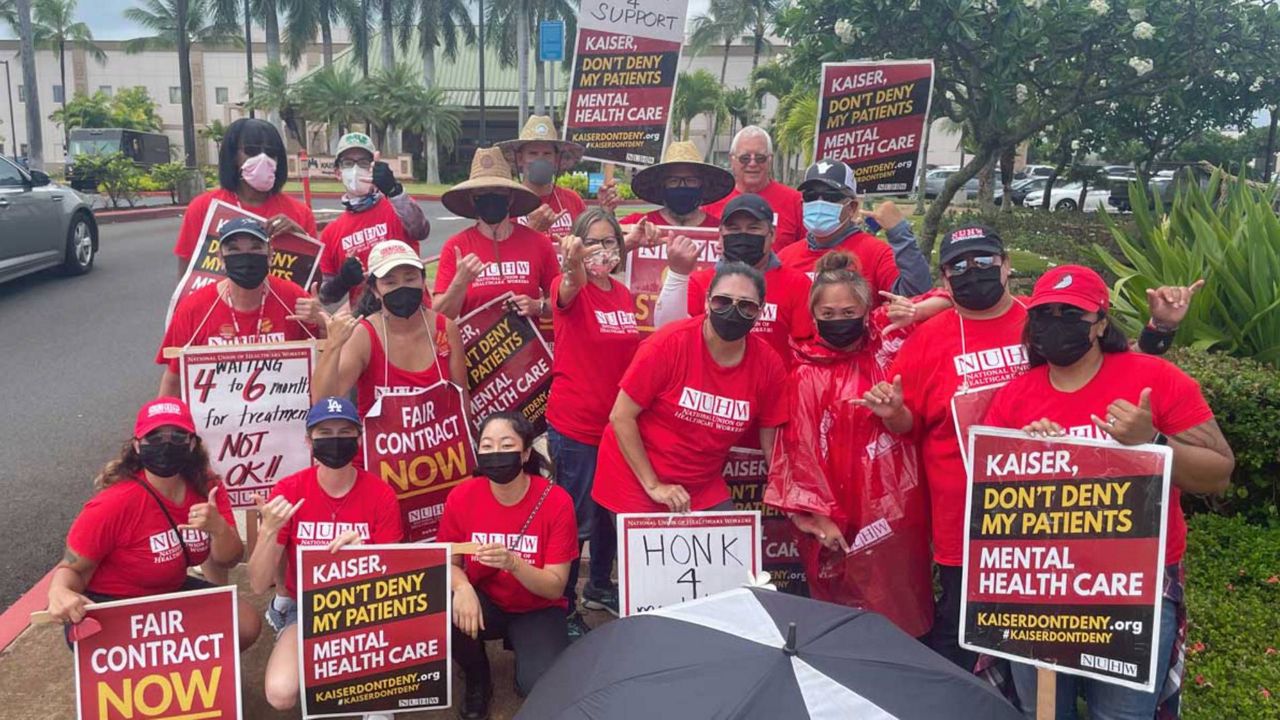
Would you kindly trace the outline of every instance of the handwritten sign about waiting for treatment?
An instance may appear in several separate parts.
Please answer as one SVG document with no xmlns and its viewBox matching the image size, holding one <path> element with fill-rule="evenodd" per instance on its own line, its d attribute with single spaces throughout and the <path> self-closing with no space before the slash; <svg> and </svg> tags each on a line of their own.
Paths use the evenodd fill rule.
<svg viewBox="0 0 1280 720">
<path fill-rule="evenodd" d="M 396 491 L 407 531 L 407 539 L 412 542 L 435 540 L 447 495 L 451 489 L 470 476 L 475 466 L 474 449 L 465 411 L 463 392 L 451 383 L 443 381 L 417 393 L 384 395 L 372 406 L 363 423 L 364 467 L 387 483 Z"/>
<path fill-rule="evenodd" d="M 166 314 L 166 327 L 181 299 L 194 292 L 225 277 L 225 269 L 219 253 L 219 235 L 221 227 L 228 221 L 239 218 L 249 218 L 265 223 L 264 218 L 222 201 L 215 200 L 210 203 L 200 234 L 200 240 L 184 274 L 172 296 Z M 290 280 L 305 289 L 310 289 L 318 268 L 318 258 L 323 246 L 316 240 L 303 235 L 281 234 L 271 240 L 272 257 L 269 267 L 269 275 Z"/>
<path fill-rule="evenodd" d="M 617 519 L 620 607 L 621 616 L 625 617 L 740 587 L 756 577 L 761 569 L 761 529 L 760 512 L 697 512 L 685 514 L 618 514 Z"/>
<path fill-rule="evenodd" d="M 637 326 L 642 336 L 654 332 L 654 309 L 668 270 L 667 249 L 665 243 L 652 247 L 637 247 L 629 252 L 623 279 L 630 290 L 635 301 Z M 719 258 L 716 242 L 719 238 L 718 228 L 658 226 L 660 232 L 686 236 L 698 244 L 700 250 L 696 269 L 700 270 L 713 267 Z"/>
<path fill-rule="evenodd" d="M 809 587 L 804 565 L 799 552 L 801 532 L 789 518 L 777 508 L 763 502 L 768 473 L 768 467 L 762 450 L 733 447 L 730 452 L 722 474 L 729 488 L 735 509 L 741 511 L 757 511 L 761 512 L 763 554 L 762 559 L 763 570 L 770 574 L 772 583 L 780 591 L 809 598 Z"/>
<path fill-rule="evenodd" d="M 470 415 L 473 423 L 478 423 L 492 413 L 508 411 L 520 412 L 534 425 L 536 435 L 546 431 L 545 410 L 550 391 L 552 359 L 550 350 L 527 317 L 508 312 L 505 306 L 513 295 L 508 293 L 494 299 L 458 320 L 458 324 L 464 347 L 471 400 Z"/>
<path fill-rule="evenodd" d="M 242 717 L 236 594 L 234 586 L 109 602 L 91 606 L 86 616 L 99 624 L 101 629 L 74 642 L 77 715 L 81 720 L 133 720 L 137 718 L 198 718 L 212 720 L 238 720 Z"/>
<path fill-rule="evenodd" d="M 314 342 L 273 345 L 242 345 L 230 347 L 187 347 L 180 356 L 181 395 L 191 408 L 197 431 L 209 453 L 212 467 L 222 478 L 233 508 L 254 508 L 253 494 L 267 495 L 277 480 L 311 466 L 311 452 L 306 440 L 305 421 L 310 405 L 310 380 L 315 361 Z"/>
<path fill-rule="evenodd" d="M 1020 432 L 978 426 L 970 430 L 970 486 L 967 500 L 962 609 L 963 626 L 962 647 L 1149 692 L 1156 686 L 1155 669 L 1162 592 L 1171 450 L 1153 445 L 1128 447 L 1101 441 L 1071 438 L 1037 439 Z"/>
<path fill-rule="evenodd" d="M 688 0 L 587 0 L 578 16 L 578 33 L 565 122 L 565 139 L 585 146 L 585 159 L 642 167 L 658 163 L 669 134 L 671 108 L 683 41 Z"/>
<path fill-rule="evenodd" d="M 928 119 L 934 72 L 933 60 L 884 60 L 823 64 L 816 140 L 816 159 L 829 158 L 841 160 L 852 166 L 860 195 L 907 194 L 913 190 L 923 158 L 923 134 Z"/>
<path fill-rule="evenodd" d="M 299 548 L 298 576 L 299 600 L 299 651 L 303 718 L 348 717 L 366 713 L 384 713 L 449 707 L 451 694 L 450 640 L 451 598 L 449 587 L 450 548 L 447 544 L 349 546 L 334 554 L 323 547 Z"/>
</svg>

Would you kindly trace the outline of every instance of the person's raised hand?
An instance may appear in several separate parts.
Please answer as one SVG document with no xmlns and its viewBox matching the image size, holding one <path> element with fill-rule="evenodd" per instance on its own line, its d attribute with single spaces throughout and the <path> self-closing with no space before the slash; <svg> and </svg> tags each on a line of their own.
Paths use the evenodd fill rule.
<svg viewBox="0 0 1280 720">
<path fill-rule="evenodd" d="M 699 253 L 699 247 L 693 240 L 684 235 L 674 235 L 668 239 L 667 244 L 668 265 L 672 272 L 687 276 L 696 270 Z"/>
<path fill-rule="evenodd" d="M 1202 278 L 1189 286 L 1163 286 L 1146 291 L 1152 324 L 1159 329 L 1176 329 L 1188 312 L 1192 298 L 1206 284 Z"/>
<path fill-rule="evenodd" d="M 218 510 L 216 502 L 216 494 L 221 490 L 221 485 L 215 485 L 210 489 L 205 502 L 193 504 L 188 511 L 188 517 L 186 522 L 178 525 L 178 529 L 196 529 L 210 534 L 227 523 Z"/>
<path fill-rule="evenodd" d="M 364 269 L 359 259 L 353 256 L 345 259 L 339 271 L 339 278 L 343 284 L 349 289 L 357 286 L 365 281 Z"/>
<path fill-rule="evenodd" d="M 320 282 L 314 282 L 311 287 L 309 295 L 296 299 L 293 313 L 287 316 L 287 320 L 300 322 L 315 326 L 320 324 L 323 320 L 323 303 L 320 298 Z"/>
<path fill-rule="evenodd" d="M 886 231 L 896 226 L 906 219 L 900 208 L 891 200 L 886 199 L 881 201 L 872 209 L 859 208 L 859 214 L 864 218 L 870 217 Z"/>
<path fill-rule="evenodd" d="M 360 319 L 352 315 L 350 309 L 345 307 L 326 319 L 326 350 L 333 351 L 340 349 L 351 337 L 355 329 L 359 325 Z"/>
<path fill-rule="evenodd" d="M 261 531 L 264 535 L 268 535 L 279 532 L 298 511 L 304 502 L 305 498 L 300 499 L 295 503 L 291 503 L 282 496 L 277 496 L 268 501 L 261 495 L 254 495 L 253 500 L 261 519 Z"/>
<path fill-rule="evenodd" d="M 642 247 L 654 247 L 662 243 L 661 234 L 656 225 L 642 217 L 641 220 L 630 227 L 623 238 L 623 253 Z"/>
<path fill-rule="evenodd" d="M 279 235 L 284 234 L 291 234 L 306 237 L 306 231 L 293 219 L 287 215 L 281 213 L 274 216 L 267 221 L 265 227 L 269 238 L 274 238 Z"/>
<path fill-rule="evenodd" d="M 469 286 L 484 270 L 486 264 L 473 253 L 468 253 L 465 257 L 455 245 L 454 249 L 456 265 L 455 275 L 452 282 L 460 284 L 464 287 Z"/>
<path fill-rule="evenodd" d="M 892 383 L 883 381 L 879 382 L 864 393 L 863 398 L 854 400 L 854 404 L 867 408 L 876 416 L 882 419 L 892 417 L 903 409 L 904 403 L 902 380 L 901 375 L 897 375 L 893 378 Z"/>
<path fill-rule="evenodd" d="M 567 235 L 560 238 L 560 246 L 563 259 L 563 263 L 566 267 L 581 264 L 589 253 L 588 249 L 580 238 L 574 235 Z"/>
<path fill-rule="evenodd" d="M 1141 391 L 1137 405 L 1123 399 L 1118 399 L 1109 404 L 1107 408 L 1108 417 L 1104 420 L 1095 415 L 1091 415 L 1091 419 L 1097 428 L 1107 433 L 1115 440 L 1124 445 L 1136 445 L 1151 442 L 1156 435 L 1151 408 L 1151 398 L 1152 390 L 1148 387 Z"/>
<path fill-rule="evenodd" d="M 879 295 L 885 298 L 887 305 L 886 309 L 892 328 L 904 328 L 914 323 L 917 313 L 917 306 L 910 298 L 881 290 Z"/>
<path fill-rule="evenodd" d="M 610 213 L 614 213 L 621 202 L 621 198 L 615 181 L 612 179 L 602 185 L 597 192 L 597 200 L 599 205 Z"/>
<path fill-rule="evenodd" d="M 402 185 L 396 181 L 394 174 L 389 164 L 376 158 L 372 170 L 372 183 L 384 195 L 389 198 L 398 196 L 403 190 Z"/>
<path fill-rule="evenodd" d="M 526 222 L 528 227 L 538 232 L 545 233 L 553 224 L 558 214 L 548 205 L 544 203 L 526 216 Z"/>
</svg>

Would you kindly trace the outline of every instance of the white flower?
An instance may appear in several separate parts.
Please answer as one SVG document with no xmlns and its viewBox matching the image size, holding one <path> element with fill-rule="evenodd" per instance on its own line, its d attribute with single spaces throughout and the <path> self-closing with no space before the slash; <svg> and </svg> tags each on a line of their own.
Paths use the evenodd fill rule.
<svg viewBox="0 0 1280 720">
<path fill-rule="evenodd" d="M 1239 75 L 1235 72 L 1231 72 L 1227 77 L 1228 82 L 1235 83 L 1239 81 Z"/>
<path fill-rule="evenodd" d="M 948 90 L 944 94 L 947 100 L 951 102 L 956 102 L 956 97 L 952 91 Z"/>
<path fill-rule="evenodd" d="M 1153 38 L 1155 34 L 1155 30 L 1154 26 L 1146 22 L 1140 22 L 1135 25 L 1133 32 L 1133 38 L 1140 40 L 1149 40 Z"/>
<path fill-rule="evenodd" d="M 1145 9 L 1139 8 L 1128 9 L 1128 15 L 1133 22 L 1140 22 L 1146 19 L 1147 15 Z"/>
<path fill-rule="evenodd" d="M 1110 11 L 1110 7 L 1106 0 L 1090 0 L 1089 4 L 1089 8 L 1098 15 L 1101 16 L 1108 14 Z"/>
<path fill-rule="evenodd" d="M 1104 88 L 1108 87 L 1108 80 L 1105 78 L 1100 78 L 1099 81 L 1099 87 Z"/>
<path fill-rule="evenodd" d="M 1265 78 L 1259 76 L 1254 79 L 1252 84 L 1249 89 L 1250 91 L 1255 93 L 1260 91 Z"/>
<path fill-rule="evenodd" d="M 851 44 L 855 42 L 858 36 L 858 32 L 854 25 L 846 19 L 838 19 L 834 26 L 834 30 L 839 39 L 846 44 Z"/>
<path fill-rule="evenodd" d="M 1034 10 L 1042 9 L 1046 2 L 1046 0 L 1023 0 L 1023 4 L 1026 8 Z"/>
<path fill-rule="evenodd" d="M 1142 76 L 1152 71 L 1154 65 L 1152 60 L 1144 58 L 1140 58 L 1135 56 L 1128 59 L 1128 66 L 1131 67 L 1138 76 Z"/>
<path fill-rule="evenodd" d="M 1216 77 L 1220 78 L 1224 78 L 1226 74 L 1224 70 L 1220 69 L 1216 69 L 1214 73 Z"/>
<path fill-rule="evenodd" d="M 1080 143 L 1079 140 L 1072 140 L 1071 145 L 1071 149 L 1074 151 L 1078 151 L 1080 147 Z"/>
<path fill-rule="evenodd" d="M 1018 84 L 1015 88 L 1015 98 L 1017 103 L 1020 104 L 1024 103 L 1028 98 L 1029 94 L 1027 86 L 1023 84 Z"/>
</svg>

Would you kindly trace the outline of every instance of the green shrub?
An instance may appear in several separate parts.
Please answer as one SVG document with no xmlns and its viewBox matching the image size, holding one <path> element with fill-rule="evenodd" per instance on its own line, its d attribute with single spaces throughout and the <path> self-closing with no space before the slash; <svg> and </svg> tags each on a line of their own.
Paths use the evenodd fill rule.
<svg viewBox="0 0 1280 720">
<path fill-rule="evenodd" d="M 78 156 L 73 167 L 75 176 L 96 179 L 99 191 L 107 195 L 113 208 L 118 208 L 123 201 L 131 206 L 135 205 L 145 176 L 141 169 L 130 159 L 118 152 L 111 154 L 86 154 Z"/>
<path fill-rule="evenodd" d="M 1222 498 L 1186 499 L 1188 509 L 1198 509 L 1206 505 L 1214 511 L 1240 515 L 1254 522 L 1273 523 L 1280 521 L 1280 371 L 1253 361 L 1187 348 L 1179 348 L 1170 353 L 1169 358 L 1199 382 L 1204 395 L 1235 454 L 1236 464 L 1231 487 Z"/>
<path fill-rule="evenodd" d="M 1183 687 L 1182 706 L 1186 720 L 1259 720 L 1280 717 L 1280 611 L 1280 528 L 1249 525 L 1241 519 L 1202 514 L 1189 519 L 1188 549 L 1185 556 L 1187 581 L 1186 598 L 1189 619 L 1187 669 Z"/>
<path fill-rule="evenodd" d="M 218 171 L 216 167 L 207 167 L 201 170 L 204 177 L 204 186 L 207 188 L 215 188 L 219 187 L 219 182 Z"/>
<path fill-rule="evenodd" d="M 1001 236 L 1008 248 L 1021 250 L 1041 256 L 1057 264 L 1077 264 L 1089 266 L 1099 270 L 1109 282 L 1114 280 L 1100 264 L 1093 249 L 1094 245 L 1101 245 L 1120 258 L 1119 248 L 1114 245 L 1108 226 L 1098 213 L 1053 213 L 1036 210 L 1018 209 L 1010 212 L 969 210 L 944 215 L 943 231 L 970 224 L 982 224 L 994 228 Z"/>
<path fill-rule="evenodd" d="M 573 190 L 585 199 L 594 199 L 596 195 L 588 192 L 589 183 L 587 175 L 583 173 L 573 173 L 559 176 L 555 182 L 558 186 Z M 629 200 L 636 198 L 629 183 L 616 181 L 620 199 Z"/>
<path fill-rule="evenodd" d="M 177 197 L 178 185 L 186 175 L 187 170 L 183 162 L 171 162 L 155 166 L 151 169 L 149 177 L 156 190 L 165 190 L 169 192 L 172 204 L 177 204 Z"/>
</svg>

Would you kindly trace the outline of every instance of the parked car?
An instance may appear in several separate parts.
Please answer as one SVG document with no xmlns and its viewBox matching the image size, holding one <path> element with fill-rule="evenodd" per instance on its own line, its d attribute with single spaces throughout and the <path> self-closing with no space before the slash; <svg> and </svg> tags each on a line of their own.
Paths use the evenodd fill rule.
<svg viewBox="0 0 1280 720">
<path fill-rule="evenodd" d="M 1011 185 L 1011 201 L 1016 205 L 1023 206 L 1027 195 L 1031 192 L 1044 189 L 1048 183 L 1048 177 L 1032 177 L 1014 181 Z M 998 186 L 994 193 L 994 200 L 996 204 L 1001 204 L 1003 199 L 1003 186 Z"/>
<path fill-rule="evenodd" d="M 1137 177 L 1137 173 L 1134 167 L 1124 165 L 1107 165 L 1102 167 L 1102 171 L 1106 176 L 1114 178 L 1122 177 L 1133 178 Z"/>
<path fill-rule="evenodd" d="M 926 172 L 924 190 L 926 199 L 934 199 L 940 194 L 948 178 L 957 172 L 959 168 L 940 168 Z M 967 198 L 976 197 L 980 181 L 975 177 L 966 182 L 961 190 Z"/>
<path fill-rule="evenodd" d="M 1054 167 L 1047 165 L 1027 165 L 1014 173 L 1014 179 L 1021 180 L 1039 177 L 1047 178 L 1053 174 Z"/>
<path fill-rule="evenodd" d="M 37 170 L 27 171 L 6 158 L 0 157 L 0 283 L 51 267 L 60 267 L 69 275 L 85 274 L 91 270 L 99 247 L 98 229 L 90 206 L 71 189 L 52 182 L 47 174 Z"/>
<path fill-rule="evenodd" d="M 1173 200 L 1178 190 L 1187 184 L 1198 184 L 1202 189 L 1208 185 L 1209 175 L 1202 170 L 1191 167 L 1184 167 L 1176 170 L 1163 170 L 1149 180 L 1147 185 L 1148 195 L 1148 208 L 1154 207 L 1156 196 L 1160 198 L 1163 205 L 1168 206 Z M 1111 207 L 1123 212 L 1131 211 L 1129 183 L 1137 181 L 1133 177 L 1129 182 L 1121 184 L 1113 184 L 1108 203 Z"/>
<path fill-rule="evenodd" d="M 1078 209 L 1079 198 L 1082 187 L 1080 183 L 1070 183 L 1063 185 L 1055 185 L 1050 195 L 1049 208 L 1053 210 L 1073 211 Z M 1111 190 L 1105 185 L 1091 186 L 1087 190 L 1084 208 L 1084 212 L 1107 211 Z M 1042 204 L 1044 193 L 1044 189 L 1028 192 L 1023 203 L 1028 207 L 1037 208 Z"/>
</svg>

